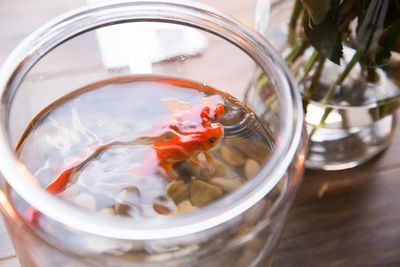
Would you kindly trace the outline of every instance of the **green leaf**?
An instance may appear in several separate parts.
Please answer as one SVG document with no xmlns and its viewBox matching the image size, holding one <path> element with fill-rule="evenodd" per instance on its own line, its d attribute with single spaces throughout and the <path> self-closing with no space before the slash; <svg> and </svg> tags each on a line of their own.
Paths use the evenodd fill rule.
<svg viewBox="0 0 400 267">
<path fill-rule="evenodd" d="M 302 2 L 309 15 L 312 19 L 314 24 L 317 25 L 323 22 L 326 18 L 328 14 L 331 7 L 331 0 L 302 0 Z"/>
<path fill-rule="evenodd" d="M 306 36 L 312 46 L 319 52 L 321 56 L 329 59 L 333 62 L 339 65 L 342 54 L 342 45 L 341 36 L 338 27 L 332 19 L 328 17 L 321 23 L 317 25 L 315 25 L 310 17 L 306 14 L 304 14 L 303 21 L 303 25 Z"/>
</svg>

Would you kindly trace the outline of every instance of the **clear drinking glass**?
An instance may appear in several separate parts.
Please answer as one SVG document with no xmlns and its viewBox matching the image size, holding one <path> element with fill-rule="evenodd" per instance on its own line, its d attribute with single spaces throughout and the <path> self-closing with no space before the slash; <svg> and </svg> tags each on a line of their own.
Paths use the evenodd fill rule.
<svg viewBox="0 0 400 267">
<path fill-rule="evenodd" d="M 0 148 L 1 153 L 0 207 L 21 263 L 24 267 L 104 266 L 233 266 L 269 266 L 290 206 L 302 176 L 305 149 L 301 101 L 289 72 L 280 57 L 265 40 L 249 28 L 209 7 L 194 3 L 155 1 L 122 1 L 91 5 L 68 13 L 48 23 L 32 34 L 13 51 L 0 71 L 1 115 Z M 21 161 L 15 152 L 15 148 L 26 127 L 39 112 L 62 96 L 90 83 L 114 77 L 144 74 L 160 75 L 191 80 L 210 85 L 235 96 L 255 112 L 263 122 L 270 134 L 272 146 L 268 158 L 253 177 L 234 192 L 195 212 L 163 218 L 150 218 L 136 221 L 126 217 L 107 217 L 79 208 L 47 192 L 42 181 L 33 174 L 32 165 L 35 161 L 47 159 L 39 144 L 34 150 L 36 157 L 29 162 Z M 34 225 L 26 219 L 25 213 L 29 207 L 39 211 L 44 224 Z M 263 86 L 256 86 L 260 74 L 264 80 Z M 236 129 L 224 129 L 227 135 Z M 256 68 L 258 77 L 254 77 Z"/>
</svg>

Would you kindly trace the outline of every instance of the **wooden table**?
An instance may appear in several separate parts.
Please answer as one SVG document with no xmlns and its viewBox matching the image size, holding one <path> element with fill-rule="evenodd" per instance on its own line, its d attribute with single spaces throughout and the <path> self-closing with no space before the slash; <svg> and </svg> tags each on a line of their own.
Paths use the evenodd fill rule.
<svg viewBox="0 0 400 267">
<path fill-rule="evenodd" d="M 299 266 L 324 267 L 341 267 L 372 266 L 391 267 L 400 266 L 400 130 L 397 126 L 392 144 L 383 154 L 366 164 L 350 170 L 333 172 L 307 171 L 295 202 L 289 214 L 288 222 L 282 237 L 274 266 L 279 267 Z"/>
<path fill-rule="evenodd" d="M 334 172 L 307 171 L 293 207 L 290 212 L 287 224 L 276 257 L 274 267 L 335 267 L 378 266 L 385 267 L 400 266 L 400 152 L 400 131 L 397 129 L 391 146 L 386 152 L 372 161 L 362 166 L 348 171 Z M 28 33 L 47 20 L 64 11 L 81 4 L 83 0 L 56 1 L 46 0 L 34 1 L 15 0 L 0 2 L 0 64 L 13 47 Z M 3 224 L 0 219 L 0 267 L 14 267 L 19 265 Z M 230 6 L 235 14 L 248 18 L 253 4 L 247 1 L 238 1 Z M 223 7 L 222 0 L 217 3 Z"/>
</svg>

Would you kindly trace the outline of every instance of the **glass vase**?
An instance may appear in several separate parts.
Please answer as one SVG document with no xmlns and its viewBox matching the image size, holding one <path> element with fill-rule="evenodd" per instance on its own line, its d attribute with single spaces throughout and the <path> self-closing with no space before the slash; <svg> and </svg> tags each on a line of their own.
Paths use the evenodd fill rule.
<svg viewBox="0 0 400 267">
<path fill-rule="evenodd" d="M 321 60 L 321 55 L 309 43 L 305 42 L 303 28 L 304 18 L 300 16 L 297 21 L 293 20 L 295 5 L 302 1 L 286 0 L 271 1 L 271 8 L 267 13 L 265 8 L 256 10 L 256 25 L 258 30 L 277 48 L 285 59 L 299 84 L 300 91 L 302 95 L 306 124 L 309 137 L 309 151 L 305 166 L 312 169 L 335 170 L 340 170 L 354 167 L 365 162 L 380 153 L 390 144 L 397 118 L 396 111 L 399 105 L 399 91 L 397 86 L 379 66 L 373 69 L 367 68 L 358 63 L 354 64 L 352 60 L 358 56 L 357 49 L 352 46 L 350 41 L 342 40 L 342 54 L 338 62 L 334 63 L 328 59 Z M 269 4 L 270 1 L 259 0 L 259 6 Z M 321 39 L 318 44 L 325 40 Z"/>
</svg>

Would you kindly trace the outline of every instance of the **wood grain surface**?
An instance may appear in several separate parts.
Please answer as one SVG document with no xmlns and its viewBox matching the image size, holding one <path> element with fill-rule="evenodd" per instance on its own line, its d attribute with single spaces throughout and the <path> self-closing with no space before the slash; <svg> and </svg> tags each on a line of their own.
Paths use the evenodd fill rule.
<svg viewBox="0 0 400 267">
<path fill-rule="evenodd" d="M 400 130 L 396 129 L 392 144 L 385 152 L 365 165 L 350 170 L 333 172 L 307 171 L 295 202 L 289 214 L 287 225 L 283 234 L 274 267 L 305 266 L 354 267 L 369 266 L 393 267 L 400 266 L 400 160 L 399 154 L 400 146 Z"/>
<path fill-rule="evenodd" d="M 274 267 L 355 267 L 370 266 L 391 267 L 400 266 L 400 131 L 397 129 L 390 147 L 378 157 L 363 166 L 346 171 L 334 172 L 307 171 L 297 197 L 289 214 L 287 225 L 283 233 L 280 245 L 276 255 Z M 24 0 L 0 1 L 0 65 L 7 55 L 24 36 L 51 18 L 65 11 L 82 4 L 83 0 L 56 1 L 48 0 L 26 1 Z M 15 267 L 19 265 L 2 221 L 0 219 L 0 267 Z M 213 3 L 217 6 L 244 18 L 250 20 L 254 2 L 239 0 L 233 2 L 226 6 L 223 1 L 208 1 L 203 2 Z"/>
</svg>

